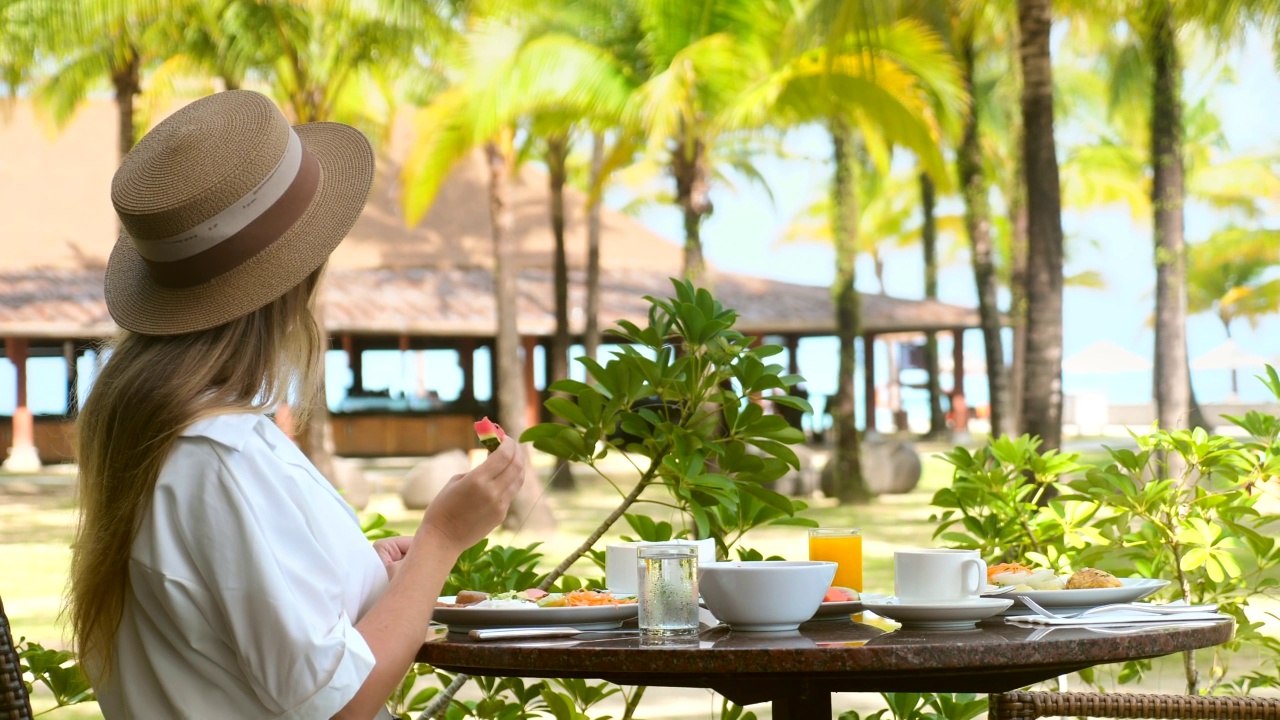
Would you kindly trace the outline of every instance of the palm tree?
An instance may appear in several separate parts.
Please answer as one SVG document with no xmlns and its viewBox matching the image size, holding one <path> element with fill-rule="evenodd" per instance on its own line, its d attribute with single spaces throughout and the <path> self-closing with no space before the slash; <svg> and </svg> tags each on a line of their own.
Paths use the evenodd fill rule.
<svg viewBox="0 0 1280 720">
<path fill-rule="evenodd" d="M 523 430 L 524 393 L 516 318 L 516 248 L 510 247 L 510 213 L 507 189 L 515 161 L 515 134 L 517 123 L 553 112 L 569 117 L 617 116 L 629 90 L 614 60 L 603 50 L 568 34 L 514 18 L 472 18 L 459 50 L 458 80 L 418 113 L 418 134 L 404 171 L 406 219 L 413 224 L 422 218 L 454 164 L 476 148 L 483 147 L 489 173 L 490 212 L 494 236 L 495 292 L 498 329 L 496 343 L 499 412 L 511 433 Z"/>
<path fill-rule="evenodd" d="M 1053 78 L 1050 49 L 1052 0 L 1018 0 L 1022 78 L 1023 152 L 1028 215 L 1027 322 L 1026 370 L 1022 398 L 1023 431 L 1041 438 L 1044 449 L 1056 449 L 1061 445 L 1062 388 L 1063 235 L 1061 219 L 1061 197 L 1054 131 Z"/>
<path fill-rule="evenodd" d="M 695 3 L 678 0 L 637 0 L 649 75 L 633 94 L 627 113 L 627 122 L 648 137 L 648 152 L 662 157 L 674 181 L 674 201 L 683 214 L 684 246 L 683 276 L 697 282 L 705 272 L 701 232 L 702 223 L 713 211 L 709 193 L 716 171 L 711 160 L 718 146 L 752 125 L 743 122 L 748 117 L 735 111 L 739 94 L 766 72 L 768 65 L 754 22 L 764 17 L 764 5 L 750 0 L 701 0 Z"/>
<path fill-rule="evenodd" d="M 34 42 L 38 49 L 50 54 L 54 67 L 37 86 L 33 95 L 38 105 L 48 110 L 57 126 L 65 125 L 88 96 L 104 82 L 110 83 L 118 112 L 118 150 L 121 158 L 131 149 L 138 135 L 135 114 L 135 102 L 142 89 L 143 68 L 164 55 L 170 46 L 168 40 L 177 29 L 174 20 L 189 3 L 185 0 L 169 4 L 158 0 L 31 0 L 39 33 Z"/>
<path fill-rule="evenodd" d="M 1271 277 L 1270 273 L 1280 262 L 1280 230 L 1229 228 L 1213 234 L 1207 241 L 1188 245 L 1188 311 L 1192 314 L 1213 312 L 1222 324 L 1228 340 L 1232 337 L 1231 325 L 1237 320 L 1243 319 L 1256 328 L 1258 319 L 1280 313 L 1280 278 Z M 1232 395 L 1238 394 L 1237 370 L 1232 368 Z"/>
<path fill-rule="evenodd" d="M 247 77 L 262 85 L 297 123 L 339 121 L 359 128 L 379 146 L 386 140 L 395 107 L 392 85 L 409 71 L 409 60 L 441 37 L 441 21 L 424 8 L 402 8 L 393 0 L 380 0 L 367 6 L 332 0 L 221 0 L 216 4 L 188 7 L 187 26 L 166 64 L 182 62 L 181 66 L 217 76 L 227 87 L 236 87 Z M 297 433 L 300 446 L 322 474 L 335 481 L 334 444 L 327 406 L 321 402 Z M 323 305 L 316 307 L 318 325 L 324 330 Z M 328 346 L 327 334 L 321 345 Z"/>
<path fill-rule="evenodd" d="M 836 448 L 834 461 L 838 497 L 842 503 L 861 502 L 867 498 L 854 419 L 853 383 L 856 339 L 860 333 L 860 303 L 855 287 L 855 258 L 859 245 L 855 170 L 859 144 L 873 152 L 875 148 L 902 145 L 912 150 L 936 182 L 947 178 L 939 145 L 941 134 L 936 107 L 955 108 L 962 106 L 962 92 L 952 59 L 936 34 L 915 20 L 899 20 L 885 24 L 864 6 L 819 1 L 796 8 L 775 4 L 771 21 L 757 22 L 757 31 L 775 58 L 773 70 L 739 100 L 740 112 L 770 112 L 773 122 L 786 126 L 820 122 L 830 135 L 834 169 L 831 191 L 831 225 L 836 245 L 836 274 L 832 291 L 836 307 L 836 324 L 841 350 L 833 413 Z"/>
<path fill-rule="evenodd" d="M 1267 19 L 1275 5 L 1267 0 L 1177 3 L 1172 0 L 1132 0 L 1112 7 L 1113 17 L 1121 17 L 1131 30 L 1125 41 L 1109 49 L 1113 64 L 1112 87 L 1132 86 L 1135 80 L 1145 80 L 1149 89 L 1146 123 L 1149 154 L 1146 159 L 1150 169 L 1150 197 L 1156 273 L 1155 316 L 1155 390 L 1158 419 L 1162 427 L 1172 429 L 1189 425 L 1192 402 L 1186 342 L 1187 280 L 1184 208 L 1188 187 L 1185 111 L 1182 84 L 1183 61 L 1178 35 L 1191 28 L 1204 31 L 1222 47 L 1240 37 L 1242 31 L 1256 21 Z M 1113 92 L 1113 107 L 1122 106 L 1127 99 L 1119 92 Z"/>
<path fill-rule="evenodd" d="M 990 163 L 984 160 L 984 134 L 990 134 L 991 104 L 994 91 L 989 82 L 979 91 L 979 67 L 990 59 L 989 44 L 979 45 L 979 28 L 991 37 L 1001 18 L 987 6 L 964 2 L 953 2 L 951 18 L 952 39 L 971 104 L 956 152 L 957 173 L 965 208 L 965 226 L 969 241 L 983 335 L 990 403 L 991 435 L 996 436 L 1015 431 L 1008 376 L 1005 370 L 1001 315 L 997 299 L 998 277 L 987 168 Z"/>
<path fill-rule="evenodd" d="M 1085 73 L 1072 77 L 1073 95 L 1077 100 L 1077 113 L 1085 121 L 1088 132 L 1099 138 L 1092 144 L 1073 148 L 1064 164 L 1064 201 L 1073 206 L 1086 207 L 1117 203 L 1127 206 L 1134 220 L 1167 216 L 1161 228 L 1181 227 L 1180 213 L 1169 217 L 1168 208 L 1155 201 L 1157 166 L 1149 160 L 1156 125 L 1149 116 L 1154 108 L 1133 101 L 1138 88 L 1145 87 L 1152 69 L 1138 40 L 1100 49 L 1105 71 Z M 1178 150 L 1179 205 L 1188 198 L 1244 219 L 1259 218 L 1265 211 L 1264 200 L 1280 194 L 1280 175 L 1273 159 L 1249 155 L 1223 160 L 1217 156 L 1229 147 L 1219 119 L 1210 109 L 1207 95 L 1189 104 L 1180 96 L 1178 107 Z M 1159 407 L 1162 394 L 1165 399 L 1160 423 L 1201 424 L 1188 370 L 1182 374 L 1181 389 L 1171 394 L 1168 388 L 1186 364 L 1186 350 L 1157 352 L 1155 393 Z M 1176 287 L 1192 288 L 1191 269 L 1184 256 L 1158 252 L 1157 258 L 1174 258 L 1157 263 L 1157 311 L 1154 317 L 1158 340 L 1167 344 L 1181 337 L 1185 346 L 1185 328 L 1180 332 L 1162 331 L 1160 310 L 1164 311 L 1166 326 L 1179 305 L 1191 302 L 1184 291 L 1159 282 L 1180 267 L 1187 280 Z M 1220 78 L 1211 78 L 1211 88 Z M 1185 312 L 1197 312 L 1188 305 Z M 1202 297 L 1201 311 L 1207 308 Z"/>
<path fill-rule="evenodd" d="M 920 196 L 921 182 L 919 176 L 888 173 L 888 169 L 863 152 L 855 156 L 855 197 L 858 209 L 856 230 L 857 246 L 855 257 L 865 256 L 871 260 L 878 293 L 887 294 L 886 277 L 887 250 L 923 247 L 928 229 L 920 211 Z M 831 226 L 832 198 L 827 194 L 817 197 L 790 220 L 779 240 L 780 244 L 811 243 L 835 246 L 835 236 Z M 953 214 L 935 215 L 932 220 L 934 235 L 954 236 L 964 231 L 963 218 Z M 945 265 L 949 254 L 944 254 L 934 262 Z"/>
<path fill-rule="evenodd" d="M 3 86 L 4 94 L 10 100 L 17 97 L 29 80 L 35 60 L 35 44 L 38 34 L 34 4 L 29 0 L 0 0 L 0 82 Z"/>
</svg>

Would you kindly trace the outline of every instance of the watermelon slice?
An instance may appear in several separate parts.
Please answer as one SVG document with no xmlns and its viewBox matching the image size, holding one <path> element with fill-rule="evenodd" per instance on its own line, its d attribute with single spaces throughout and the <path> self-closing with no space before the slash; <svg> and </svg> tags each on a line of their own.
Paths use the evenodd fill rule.
<svg viewBox="0 0 1280 720">
<path fill-rule="evenodd" d="M 506 439 L 506 434 L 498 424 L 491 421 L 486 416 L 474 424 L 475 431 L 482 445 L 491 453 L 497 450 L 501 442 Z"/>
</svg>

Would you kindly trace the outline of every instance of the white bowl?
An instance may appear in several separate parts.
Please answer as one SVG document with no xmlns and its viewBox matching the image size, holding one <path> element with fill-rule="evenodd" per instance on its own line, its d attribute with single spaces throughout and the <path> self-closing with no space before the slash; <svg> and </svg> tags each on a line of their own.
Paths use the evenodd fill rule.
<svg viewBox="0 0 1280 720">
<path fill-rule="evenodd" d="M 727 561 L 699 565 L 699 590 L 709 610 L 721 621 L 736 631 L 757 632 L 775 632 L 795 630 L 802 623 L 812 618 L 834 578 L 837 563 L 823 561 Z"/>
</svg>

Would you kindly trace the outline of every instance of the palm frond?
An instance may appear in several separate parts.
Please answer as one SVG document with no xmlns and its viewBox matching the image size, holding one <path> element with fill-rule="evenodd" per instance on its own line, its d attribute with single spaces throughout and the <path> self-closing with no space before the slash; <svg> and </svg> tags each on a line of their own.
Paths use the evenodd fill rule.
<svg viewBox="0 0 1280 720">
<path fill-rule="evenodd" d="M 470 104 L 465 88 L 455 87 L 443 93 L 429 106 L 417 112 L 415 119 L 415 138 L 406 159 L 402 175 L 403 194 L 402 201 L 406 222 L 410 225 L 416 225 L 430 208 L 441 186 L 456 163 L 481 142 L 483 137 L 476 132 L 473 125 L 474 109 Z"/>
</svg>

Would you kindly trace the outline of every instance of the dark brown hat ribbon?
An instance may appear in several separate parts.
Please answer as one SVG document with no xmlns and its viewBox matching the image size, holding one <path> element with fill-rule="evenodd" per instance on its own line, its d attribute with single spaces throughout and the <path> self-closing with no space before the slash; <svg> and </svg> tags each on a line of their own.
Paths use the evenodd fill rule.
<svg viewBox="0 0 1280 720">
<path fill-rule="evenodd" d="M 288 147 L 281 161 L 266 179 L 241 199 L 210 219 L 179 235 L 155 241 L 144 241 L 134 238 L 135 247 L 146 263 L 155 282 L 164 287 L 174 289 L 193 287 L 209 281 L 242 264 L 269 246 L 293 226 L 309 207 L 319 187 L 321 176 L 319 163 L 291 129 Z"/>
</svg>

